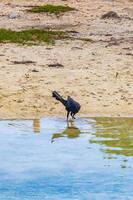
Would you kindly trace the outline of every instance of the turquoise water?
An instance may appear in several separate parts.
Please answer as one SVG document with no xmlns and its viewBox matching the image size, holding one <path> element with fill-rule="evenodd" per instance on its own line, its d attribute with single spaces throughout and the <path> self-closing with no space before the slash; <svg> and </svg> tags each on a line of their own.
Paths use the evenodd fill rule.
<svg viewBox="0 0 133 200">
<path fill-rule="evenodd" d="M 26 120 L 0 121 L 0 200 L 113 200 L 133 200 L 133 120 L 131 119 L 96 118 L 90 119 L 78 119 L 73 123 L 67 124 L 64 118 L 44 118 L 40 120 Z"/>
</svg>

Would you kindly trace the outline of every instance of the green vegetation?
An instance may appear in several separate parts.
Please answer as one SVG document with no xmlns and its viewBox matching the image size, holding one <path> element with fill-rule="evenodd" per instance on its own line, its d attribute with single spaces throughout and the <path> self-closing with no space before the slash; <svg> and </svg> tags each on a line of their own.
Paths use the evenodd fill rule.
<svg viewBox="0 0 133 200">
<path fill-rule="evenodd" d="M 56 41 L 55 40 L 63 39 L 68 36 L 67 35 L 65 32 L 61 31 L 51 31 L 47 30 L 33 29 L 19 31 L 15 31 L 3 29 L 0 29 L 0 43 L 6 43 L 8 42 L 13 43 L 30 44 L 35 44 L 39 42 L 44 42 L 48 44 L 52 44 Z"/>
<path fill-rule="evenodd" d="M 10 30 L 4 29 L 0 29 L 0 43 L 17 43 L 21 44 L 34 45 L 40 43 L 54 44 L 55 42 L 55 40 L 69 39 L 70 40 L 79 40 L 89 42 L 94 42 L 91 39 L 87 38 L 77 38 L 70 35 L 69 36 L 69 32 L 60 31 L 56 31 L 40 29 L 32 29 L 17 31 Z"/>
<path fill-rule="evenodd" d="M 31 12 L 38 13 L 42 13 L 42 12 L 46 13 L 44 12 L 49 13 L 58 14 L 64 12 L 72 11 L 76 9 L 74 8 L 72 8 L 68 6 L 56 5 L 58 6 L 54 5 L 47 4 L 47 5 L 40 6 L 36 6 L 29 10 Z"/>
</svg>

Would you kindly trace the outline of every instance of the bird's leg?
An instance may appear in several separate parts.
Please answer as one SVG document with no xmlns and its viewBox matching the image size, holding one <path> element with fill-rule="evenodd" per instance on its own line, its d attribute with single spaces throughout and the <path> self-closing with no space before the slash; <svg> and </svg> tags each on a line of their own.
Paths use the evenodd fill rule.
<svg viewBox="0 0 133 200">
<path fill-rule="evenodd" d="M 73 114 L 74 113 L 70 112 L 71 117 L 73 118 Z"/>
<path fill-rule="evenodd" d="M 68 123 L 69 114 L 70 112 L 68 110 L 67 115 L 67 121 Z"/>
<path fill-rule="evenodd" d="M 77 119 L 73 116 L 75 115 L 73 112 L 72 117 L 73 119 Z"/>
<path fill-rule="evenodd" d="M 70 112 L 72 119 L 72 120 L 76 118 L 74 118 L 74 113 L 72 112 Z"/>
</svg>

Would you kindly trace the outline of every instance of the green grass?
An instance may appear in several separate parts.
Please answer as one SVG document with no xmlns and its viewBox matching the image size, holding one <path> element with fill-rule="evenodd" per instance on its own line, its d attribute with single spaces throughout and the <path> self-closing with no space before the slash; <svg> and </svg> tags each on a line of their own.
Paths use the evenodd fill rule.
<svg viewBox="0 0 133 200">
<path fill-rule="evenodd" d="M 35 44 L 41 43 L 54 44 L 56 40 L 68 39 L 71 40 L 79 40 L 87 42 L 93 42 L 93 40 L 88 38 L 77 38 L 70 35 L 69 32 L 59 31 L 46 30 L 40 29 L 33 29 L 18 31 L 9 30 L 5 29 L 0 29 L 0 43 L 15 43 L 31 45 L 37 45 Z"/>
<path fill-rule="evenodd" d="M 47 5 L 40 6 L 36 6 L 29 10 L 30 12 L 39 13 L 43 13 L 41 12 L 46 13 L 57 14 L 61 13 L 75 10 L 75 8 L 72 8 L 68 6 L 56 5 L 58 6 L 54 5 L 47 4 Z"/>
<path fill-rule="evenodd" d="M 63 39 L 68 36 L 67 35 L 65 32 L 61 31 L 52 31 L 46 30 L 34 29 L 18 31 L 14 31 L 5 29 L 0 29 L 0 43 L 13 43 L 30 44 L 35 44 L 39 42 L 44 42 L 48 44 L 52 44 L 56 41 L 55 40 Z"/>
</svg>

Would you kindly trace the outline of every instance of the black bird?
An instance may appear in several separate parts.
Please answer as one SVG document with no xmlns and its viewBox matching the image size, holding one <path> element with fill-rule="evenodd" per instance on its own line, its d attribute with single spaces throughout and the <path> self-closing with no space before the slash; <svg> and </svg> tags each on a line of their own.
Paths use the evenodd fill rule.
<svg viewBox="0 0 133 200">
<path fill-rule="evenodd" d="M 78 110 L 79 111 L 81 107 L 80 104 L 73 99 L 69 96 L 68 96 L 67 100 L 63 99 L 56 91 L 53 91 L 52 94 L 52 96 L 62 103 L 65 107 L 67 111 L 67 121 L 69 117 L 69 113 L 71 115 L 74 120 L 76 118 L 74 117 L 77 112 L 78 114 Z"/>
</svg>

